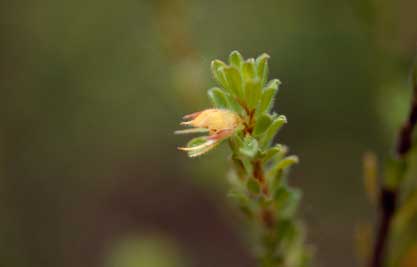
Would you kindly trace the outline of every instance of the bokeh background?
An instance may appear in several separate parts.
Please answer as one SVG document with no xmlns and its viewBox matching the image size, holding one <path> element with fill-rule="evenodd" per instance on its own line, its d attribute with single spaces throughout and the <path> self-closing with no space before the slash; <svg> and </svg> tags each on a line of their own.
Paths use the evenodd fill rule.
<svg viewBox="0 0 417 267">
<path fill-rule="evenodd" d="M 275 107 L 276 112 L 287 115 L 289 122 L 276 141 L 289 145 L 302 162 L 293 169 L 291 182 L 304 190 L 303 206 L 300 214 L 308 225 L 309 239 L 316 249 L 316 266 L 341 267 L 360 266 L 361 260 L 356 251 L 355 234 L 357 226 L 374 222 L 375 212 L 365 196 L 362 179 L 362 158 L 365 151 L 374 151 L 382 159 L 390 153 L 396 131 L 407 110 L 410 91 L 409 70 L 415 51 L 417 36 L 417 2 L 412 0 L 353 0 L 347 1 L 305 0 L 213 1 L 193 0 L 135 0 L 115 1 L 83 0 L 61 1 L 51 0 L 31 1 L 0 1 L 0 266 L 123 267 L 253 267 L 254 263 L 249 247 L 241 234 L 240 218 L 226 196 L 228 185 L 224 177 L 228 167 L 226 147 L 222 147 L 199 159 L 189 159 L 175 148 L 187 140 L 173 134 L 182 115 L 208 107 L 206 90 L 214 85 L 209 69 L 210 61 L 215 58 L 226 59 L 230 51 L 237 49 L 246 57 L 254 57 L 264 52 L 270 54 L 271 77 L 283 81 Z"/>
</svg>

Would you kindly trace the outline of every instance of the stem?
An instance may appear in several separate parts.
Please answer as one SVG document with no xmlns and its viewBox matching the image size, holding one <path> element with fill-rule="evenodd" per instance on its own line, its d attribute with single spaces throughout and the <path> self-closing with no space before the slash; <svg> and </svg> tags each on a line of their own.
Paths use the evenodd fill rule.
<svg viewBox="0 0 417 267">
<path fill-rule="evenodd" d="M 388 239 L 388 235 L 394 213 L 395 213 L 395 209 L 398 196 L 397 192 L 394 192 L 390 190 L 383 189 L 380 200 L 381 209 L 380 222 L 378 232 L 371 264 L 372 267 L 383 267 L 384 257 L 385 259 L 384 250 Z"/>
<path fill-rule="evenodd" d="M 389 188 L 385 185 L 383 185 L 380 200 L 380 220 L 379 227 L 370 266 L 373 267 L 382 267 L 385 261 L 386 255 L 385 251 L 389 233 L 394 215 L 396 211 L 399 193 L 399 186 L 393 188 Z M 399 160 L 405 160 L 408 153 L 412 147 L 412 134 L 417 122 L 417 77 L 414 77 L 415 73 L 413 73 L 412 82 L 413 80 L 413 92 L 410 111 L 407 119 L 401 128 L 398 136 L 396 150 L 396 155 Z M 417 68 L 416 64 L 414 68 Z"/>
<path fill-rule="evenodd" d="M 262 191 L 264 195 L 268 195 L 269 190 L 265 180 L 264 174 L 263 165 L 261 160 L 257 160 L 253 162 L 252 161 L 253 169 L 253 175 L 256 180 L 260 183 L 262 190 Z"/>
</svg>

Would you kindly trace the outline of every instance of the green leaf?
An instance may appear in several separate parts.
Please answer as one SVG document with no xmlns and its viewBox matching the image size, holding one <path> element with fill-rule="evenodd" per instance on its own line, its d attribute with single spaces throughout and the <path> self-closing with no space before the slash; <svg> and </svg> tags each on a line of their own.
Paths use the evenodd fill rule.
<svg viewBox="0 0 417 267">
<path fill-rule="evenodd" d="M 240 153 L 245 156 L 249 158 L 253 158 L 257 153 L 259 148 L 258 143 L 256 139 L 249 135 L 248 135 L 244 138 L 242 146 L 239 150 Z"/>
<path fill-rule="evenodd" d="M 258 181 L 252 178 L 249 178 L 246 184 L 247 188 L 249 192 L 256 195 L 260 193 L 261 189 L 260 191 L 260 186 Z"/>
<path fill-rule="evenodd" d="M 275 79 L 271 81 L 270 81 L 263 90 L 259 105 L 257 108 L 257 114 L 259 115 L 270 110 L 273 104 L 274 98 L 277 92 L 278 92 L 278 88 L 280 84 L 280 80 Z"/>
<path fill-rule="evenodd" d="M 274 200 L 279 214 L 280 214 L 281 218 L 287 218 L 292 217 L 295 213 L 298 207 L 301 197 L 301 191 L 295 189 L 291 189 L 286 186 L 282 186 L 278 188 L 277 188 L 274 193 Z"/>
<path fill-rule="evenodd" d="M 236 51 L 232 51 L 229 56 L 229 64 L 235 67 L 236 67 L 239 71 L 244 61 L 243 57 L 242 56 L 239 52 L 235 50 Z"/>
<path fill-rule="evenodd" d="M 246 81 L 253 80 L 257 78 L 256 72 L 255 61 L 252 57 L 251 59 L 246 60 L 243 64 L 242 68 L 243 80 Z"/>
<path fill-rule="evenodd" d="M 232 158 L 233 166 L 235 171 L 238 176 L 239 177 L 243 177 L 249 174 L 247 172 L 246 174 L 246 169 L 242 161 L 235 155 L 233 155 Z M 240 183 L 240 180 L 239 181 Z"/>
<path fill-rule="evenodd" d="M 229 66 L 224 68 L 224 71 L 226 75 L 226 79 L 229 86 L 230 91 L 236 96 L 240 98 L 242 98 L 243 94 L 242 81 L 239 70 L 232 66 Z"/>
<path fill-rule="evenodd" d="M 253 165 L 251 164 L 251 160 L 247 158 L 243 158 L 242 156 L 241 161 L 245 169 L 247 174 L 252 174 L 253 172 Z"/>
<path fill-rule="evenodd" d="M 207 144 L 199 148 L 197 148 L 187 151 L 188 156 L 191 157 L 196 157 L 202 155 L 212 149 L 220 143 L 215 143 L 213 144 Z M 192 139 L 187 143 L 187 147 L 189 148 L 201 145 L 207 142 L 207 138 L 205 137 L 197 137 Z"/>
<path fill-rule="evenodd" d="M 284 186 L 280 186 L 274 193 L 274 200 L 278 210 L 281 210 L 287 203 L 290 195 L 287 188 Z"/>
<path fill-rule="evenodd" d="M 296 226 L 294 220 L 288 219 L 289 218 L 285 219 L 282 219 L 278 221 L 277 228 L 277 237 L 280 242 L 281 242 L 285 240 L 291 239 L 291 237 L 295 235 L 296 230 Z"/>
<path fill-rule="evenodd" d="M 268 65 L 268 60 L 270 57 L 268 54 L 264 53 L 256 59 L 256 62 L 257 74 L 261 82 L 261 84 L 262 88 L 265 84 L 268 78 L 268 70 L 269 72 Z"/>
<path fill-rule="evenodd" d="M 237 203 L 239 207 L 244 214 L 250 218 L 254 217 L 253 216 L 254 204 L 250 199 L 245 189 L 245 192 L 239 188 L 238 190 L 233 189 L 228 193 L 228 197 L 233 198 Z M 244 185 L 243 188 L 244 190 Z"/>
<path fill-rule="evenodd" d="M 266 180 L 269 188 L 271 192 L 273 192 L 278 188 L 284 185 L 286 182 L 284 179 L 284 174 L 282 170 L 280 170 L 273 174 L 272 176 L 269 172 L 266 176 Z"/>
<path fill-rule="evenodd" d="M 280 175 L 282 171 L 299 162 L 299 161 L 298 157 L 293 155 L 294 156 L 288 156 L 281 160 L 266 173 L 267 177 L 270 181 L 271 183 L 275 183 L 274 179 L 275 180 L 278 174 L 279 175 Z"/>
<path fill-rule="evenodd" d="M 243 167 L 246 174 L 251 174 L 253 171 L 253 167 L 250 159 L 248 159 L 246 155 L 241 153 L 240 149 L 244 147 L 245 147 L 245 140 L 241 138 L 238 134 L 232 136 L 229 140 L 230 140 L 231 148 L 233 152 L 235 155 L 239 155 L 238 159 Z"/>
<path fill-rule="evenodd" d="M 234 96 L 232 96 L 229 94 L 225 94 L 225 95 L 229 109 L 237 113 L 242 116 L 245 115 L 245 111 L 242 107 L 237 101 Z"/>
<path fill-rule="evenodd" d="M 225 92 L 219 88 L 217 87 L 215 87 L 208 90 L 208 95 L 214 107 L 218 108 L 227 109 L 229 108 L 227 97 Z"/>
<path fill-rule="evenodd" d="M 268 114 L 263 114 L 256 120 L 256 124 L 253 131 L 253 135 L 255 136 L 259 136 L 266 132 L 266 131 L 271 124 L 272 122 L 272 116 Z"/>
<path fill-rule="evenodd" d="M 232 136 L 229 139 L 230 149 L 231 147 L 232 151 L 234 154 L 238 154 L 238 152 L 239 148 L 243 146 L 243 139 L 237 134 Z"/>
<path fill-rule="evenodd" d="M 286 123 L 287 123 L 287 120 L 285 116 L 283 115 L 281 115 L 273 121 L 266 131 L 266 132 L 262 137 L 260 141 L 260 144 L 261 148 L 265 148 L 269 146 L 269 145 L 272 141 L 274 137 L 282 126 Z"/>
<path fill-rule="evenodd" d="M 297 156 L 293 155 L 294 156 L 289 156 L 280 161 L 276 166 L 277 169 L 282 170 L 287 168 L 297 163 L 299 163 L 299 158 Z"/>
<path fill-rule="evenodd" d="M 197 137 L 192 139 L 187 143 L 187 147 L 192 147 L 200 145 L 206 142 L 207 141 L 206 137 Z"/>
<path fill-rule="evenodd" d="M 213 76 L 218 83 L 225 89 L 228 89 L 228 86 L 224 70 L 227 66 L 225 63 L 219 60 L 213 60 L 211 63 L 211 69 Z"/>
<path fill-rule="evenodd" d="M 263 155 L 263 160 L 264 162 L 268 162 L 270 160 L 275 156 L 279 154 L 281 154 L 285 155 L 286 151 L 287 153 L 287 149 L 285 146 L 278 144 L 266 150 Z"/>
<path fill-rule="evenodd" d="M 249 80 L 245 82 L 245 99 L 249 108 L 252 109 L 256 107 L 258 103 L 262 92 L 262 88 L 260 83 L 258 79 L 253 79 L 255 80 Z"/>
<path fill-rule="evenodd" d="M 271 151 L 269 157 L 264 157 L 264 161 L 267 166 L 268 166 L 266 174 L 266 180 L 272 192 L 279 186 L 284 183 L 285 183 L 284 178 L 286 178 L 286 176 L 283 170 L 284 169 L 282 169 L 278 167 L 280 162 L 284 159 L 288 151 L 287 147 L 282 145 L 278 145 L 269 149 L 273 151 Z M 278 168 L 276 169 L 273 168 Z"/>
</svg>

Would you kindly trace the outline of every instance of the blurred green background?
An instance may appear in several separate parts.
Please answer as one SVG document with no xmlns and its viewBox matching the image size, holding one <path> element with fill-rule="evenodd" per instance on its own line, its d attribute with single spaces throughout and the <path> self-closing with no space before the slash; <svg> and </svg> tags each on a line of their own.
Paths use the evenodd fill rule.
<svg viewBox="0 0 417 267">
<path fill-rule="evenodd" d="M 410 87 L 407 73 L 415 51 L 417 32 L 417 1 L 359 0 L 341 1 L 311 0 L 207 1 L 199 0 L 51 1 L 0 1 L 0 257 L 2 266 L 121 267 L 253 267 L 254 263 L 249 246 L 241 236 L 240 218 L 225 196 L 228 187 L 224 177 L 228 167 L 225 146 L 197 159 L 189 159 L 175 148 L 187 142 L 184 138 L 173 135 L 182 115 L 208 107 L 206 90 L 214 85 L 209 69 L 210 61 L 215 58 L 225 59 L 231 50 L 237 49 L 246 57 L 254 57 L 264 52 L 270 54 L 271 77 L 283 81 L 275 107 L 276 112 L 287 115 L 289 122 L 276 141 L 289 145 L 292 152 L 300 156 L 302 162 L 292 171 L 292 184 L 302 187 L 304 194 L 301 216 L 307 221 L 310 242 L 316 246 L 316 266 L 351 267 L 360 263 L 355 251 L 355 225 L 374 221 L 375 211 L 366 199 L 362 183 L 362 156 L 368 149 L 386 157 L 391 149 L 396 131 L 407 110 Z"/>
</svg>

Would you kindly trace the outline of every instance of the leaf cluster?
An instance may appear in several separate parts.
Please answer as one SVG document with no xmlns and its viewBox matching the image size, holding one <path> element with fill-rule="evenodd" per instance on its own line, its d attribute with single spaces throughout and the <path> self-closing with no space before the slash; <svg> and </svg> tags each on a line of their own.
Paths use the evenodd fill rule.
<svg viewBox="0 0 417 267">
<path fill-rule="evenodd" d="M 280 144 L 272 144 L 275 137 L 287 120 L 285 116 L 276 114 L 272 111 L 273 103 L 281 82 L 276 79 L 268 81 L 268 54 L 263 54 L 255 59 L 251 58 L 245 60 L 239 52 L 234 51 L 229 55 L 228 64 L 219 60 L 214 60 L 211 65 L 212 75 L 220 86 L 209 89 L 208 95 L 213 105 L 217 108 L 230 110 L 236 112 L 243 119 L 243 126 L 228 140 L 232 153 L 233 170 L 229 178 L 232 187 L 230 193 L 253 226 L 261 266 L 308 266 L 310 255 L 304 244 L 305 235 L 302 225 L 296 218 L 296 213 L 301 196 L 301 191 L 289 185 L 287 179 L 289 169 L 293 164 L 298 163 L 298 156 L 287 156 L 288 148 Z"/>
</svg>

